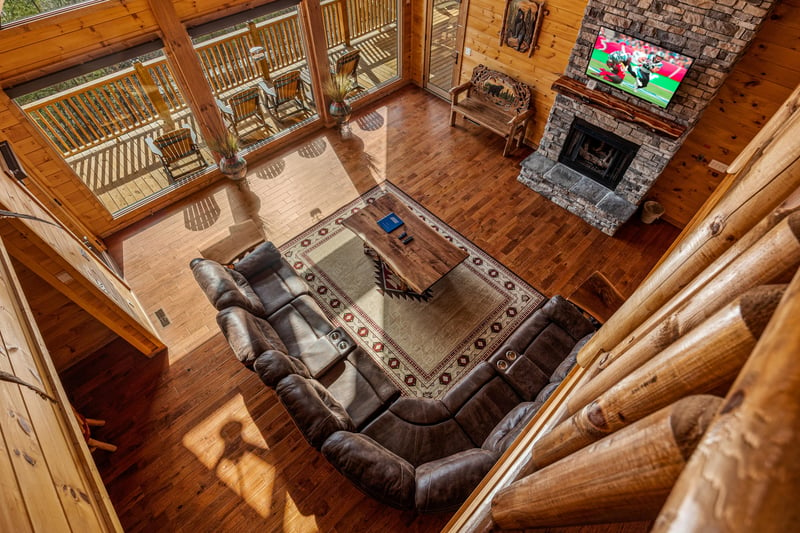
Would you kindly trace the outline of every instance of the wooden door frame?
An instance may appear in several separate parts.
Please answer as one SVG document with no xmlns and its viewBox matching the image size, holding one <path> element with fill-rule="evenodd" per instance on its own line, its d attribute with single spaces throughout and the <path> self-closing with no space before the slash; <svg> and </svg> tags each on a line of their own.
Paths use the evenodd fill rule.
<svg viewBox="0 0 800 533">
<path fill-rule="evenodd" d="M 424 30 L 423 35 L 423 59 L 422 84 L 423 88 L 436 95 L 448 100 L 450 99 L 448 93 L 438 88 L 432 88 L 428 83 L 430 71 L 430 50 L 432 35 L 432 12 L 434 0 L 426 0 L 425 7 L 423 25 Z M 470 0 L 458 0 L 460 5 L 457 26 L 457 31 L 454 46 L 457 56 L 456 60 L 453 65 L 452 80 L 452 86 L 456 86 L 460 81 L 460 75 L 463 56 L 463 52 Z"/>
</svg>

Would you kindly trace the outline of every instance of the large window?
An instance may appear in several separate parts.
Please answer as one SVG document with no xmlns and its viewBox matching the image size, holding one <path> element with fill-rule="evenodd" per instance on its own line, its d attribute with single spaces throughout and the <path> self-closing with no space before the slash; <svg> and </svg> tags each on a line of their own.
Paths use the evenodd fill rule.
<svg viewBox="0 0 800 533">
<path fill-rule="evenodd" d="M 237 135 L 244 150 L 264 144 L 274 137 L 317 118 L 316 105 L 309 87 L 307 55 L 297 7 L 283 4 L 275 11 L 221 28 L 216 24 L 190 30 L 194 36 L 194 44 L 208 83 L 216 98 L 217 105 L 228 128 Z"/>
<path fill-rule="evenodd" d="M 15 100 L 26 114 L 42 131 L 103 205 L 113 213 L 120 213 L 144 201 L 175 183 L 204 171 L 213 161 L 191 113 L 174 80 L 161 50 L 157 49 L 17 96 Z M 180 133 L 186 133 L 184 140 L 180 139 Z"/>
<path fill-rule="evenodd" d="M 2 6 L 2 11 L 0 11 L 0 26 L 16 21 L 36 16 L 37 15 L 54 11 L 78 4 L 85 3 L 97 0 L 6 0 L 0 3 Z"/>
</svg>

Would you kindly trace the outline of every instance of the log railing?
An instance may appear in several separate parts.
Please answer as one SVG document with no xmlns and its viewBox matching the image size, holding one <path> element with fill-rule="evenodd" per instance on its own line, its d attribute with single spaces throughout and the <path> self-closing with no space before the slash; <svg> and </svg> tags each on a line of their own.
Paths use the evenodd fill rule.
<svg viewBox="0 0 800 533">
<path fill-rule="evenodd" d="M 64 157 L 71 156 L 159 120 L 171 128 L 171 114 L 187 107 L 164 58 L 146 62 L 138 68 L 132 67 L 24 106 L 23 109 L 60 151 Z M 288 13 L 227 34 L 195 46 L 202 66 L 213 93 L 220 94 L 255 80 L 265 74 L 250 54 L 250 47 L 262 46 L 266 49 L 267 73 L 301 65 L 306 59 L 301 26 L 297 13 Z M 327 45 L 331 48 L 341 45 L 349 46 L 352 40 L 395 23 L 397 19 L 397 0 L 333 0 L 321 4 Z"/>
</svg>

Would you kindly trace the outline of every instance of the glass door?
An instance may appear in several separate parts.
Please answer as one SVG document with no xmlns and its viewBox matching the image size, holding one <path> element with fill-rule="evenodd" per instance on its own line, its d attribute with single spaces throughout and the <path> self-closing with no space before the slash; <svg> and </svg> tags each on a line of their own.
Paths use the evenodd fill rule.
<svg viewBox="0 0 800 533">
<path fill-rule="evenodd" d="M 449 99 L 448 91 L 452 86 L 458 58 L 457 41 L 459 14 L 461 7 L 461 0 L 431 0 L 429 4 L 431 9 L 428 15 L 427 39 L 428 47 L 426 51 L 425 72 L 425 86 L 434 93 L 445 98 Z"/>
</svg>

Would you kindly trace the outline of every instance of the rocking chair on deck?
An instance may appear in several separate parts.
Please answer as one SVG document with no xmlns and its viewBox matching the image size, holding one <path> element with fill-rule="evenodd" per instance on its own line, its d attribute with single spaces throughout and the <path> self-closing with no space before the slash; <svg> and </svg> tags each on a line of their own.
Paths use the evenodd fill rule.
<svg viewBox="0 0 800 533">
<path fill-rule="evenodd" d="M 218 99 L 216 101 L 218 107 L 222 113 L 224 118 L 237 136 L 239 136 L 238 128 L 239 124 L 251 118 L 255 118 L 264 128 L 269 134 L 269 127 L 262 111 L 260 92 L 258 87 L 251 87 L 236 93 L 228 98 L 227 104 Z"/>
<path fill-rule="evenodd" d="M 145 142 L 151 151 L 160 158 L 170 183 L 174 182 L 176 177 L 173 171 L 177 168 L 183 168 L 192 163 L 197 164 L 177 176 L 181 176 L 208 166 L 208 162 L 204 158 L 197 144 L 196 136 L 190 128 L 186 127 L 168 132 L 154 139 L 147 137 Z M 193 160 L 184 161 L 189 158 Z"/>
<path fill-rule="evenodd" d="M 303 87 L 301 80 L 301 75 L 299 70 L 292 70 L 273 78 L 271 86 L 263 81 L 259 82 L 259 86 L 266 95 L 266 102 L 267 108 L 270 113 L 277 121 L 281 122 L 283 118 L 301 112 L 309 111 L 305 104 L 305 97 Z M 295 109 L 291 110 L 287 113 L 281 114 L 284 110 L 293 105 Z"/>
<path fill-rule="evenodd" d="M 358 67 L 360 59 L 360 50 L 356 48 L 352 48 L 342 53 L 335 61 L 335 66 L 330 72 L 331 76 L 342 75 L 340 74 L 349 75 L 352 79 L 354 85 L 350 94 L 366 90 L 358 82 Z M 301 73 L 301 78 L 303 82 L 307 87 L 311 88 L 311 79 L 309 71 L 303 70 Z"/>
</svg>

